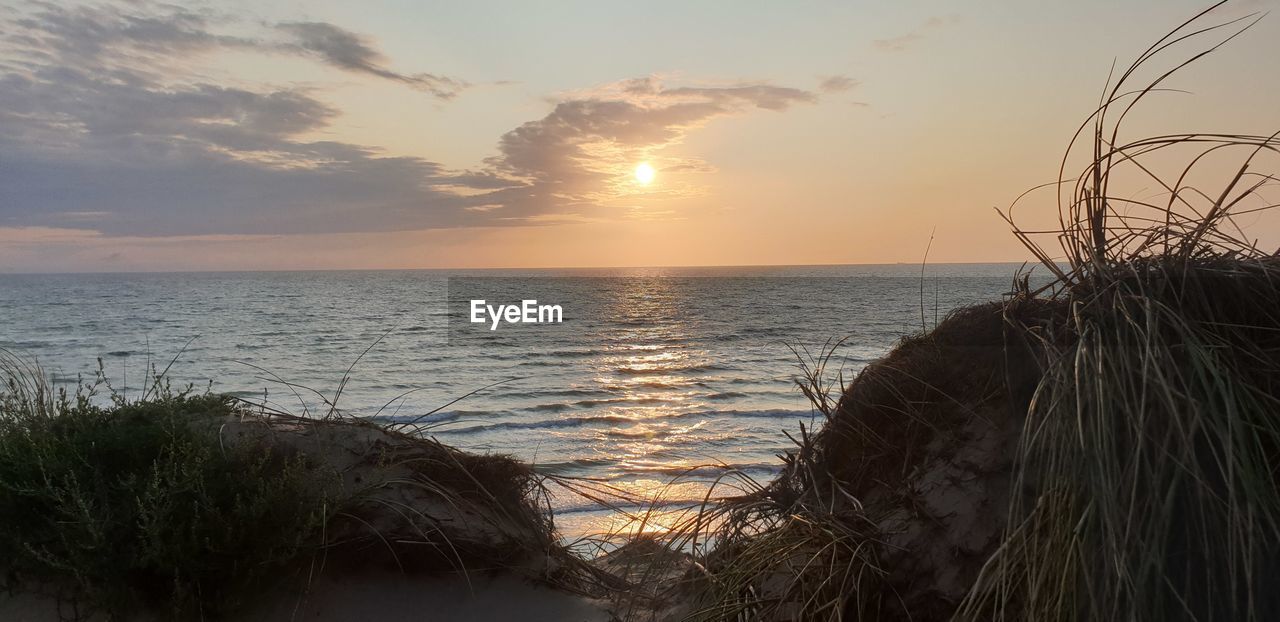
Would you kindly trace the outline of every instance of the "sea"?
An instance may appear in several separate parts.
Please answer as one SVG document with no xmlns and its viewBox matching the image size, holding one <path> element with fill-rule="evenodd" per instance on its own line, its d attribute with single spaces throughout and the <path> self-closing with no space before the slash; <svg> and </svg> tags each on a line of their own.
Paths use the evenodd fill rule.
<svg viewBox="0 0 1280 622">
<path fill-rule="evenodd" d="M 37 362 L 54 382 L 71 388 L 101 373 L 117 393 L 136 400 L 152 373 L 161 371 L 173 386 L 225 393 L 300 415 L 323 416 L 334 412 L 400 424 L 467 451 L 512 455 L 559 479 L 627 493 L 606 505 L 563 489 L 551 495 L 557 527 L 569 539 L 634 529 L 635 516 L 647 516 L 645 529 L 658 529 L 654 511 L 737 491 L 724 481 L 767 482 L 782 465 L 778 455 L 795 446 L 788 436 L 821 424 L 822 417 L 796 387 L 803 367 L 835 348 L 826 368 L 828 381 L 849 380 L 903 336 L 933 326 L 956 307 L 1000 299 L 1010 291 L 1020 264 L 893 264 L 836 266 L 444 271 L 440 270 L 0 275 L 0 348 Z M 523 321 L 525 300 L 548 309 L 540 322 L 499 322 L 495 329 L 488 306 L 516 305 Z"/>
</svg>

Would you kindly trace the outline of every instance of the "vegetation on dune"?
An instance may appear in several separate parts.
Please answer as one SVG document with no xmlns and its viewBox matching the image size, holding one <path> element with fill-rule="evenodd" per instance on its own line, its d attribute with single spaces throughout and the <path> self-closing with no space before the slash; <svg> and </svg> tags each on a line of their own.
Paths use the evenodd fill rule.
<svg viewBox="0 0 1280 622">
<path fill-rule="evenodd" d="M 908 337 L 846 385 L 826 377 L 829 349 L 808 363 L 802 387 L 826 421 L 816 432 L 802 428 L 780 477 L 750 493 L 710 504 L 668 534 L 671 547 L 714 541 L 709 550 L 694 549 L 694 566 L 677 597 L 693 603 L 682 615 L 692 619 L 832 620 L 1270 620 L 1280 615 L 1280 497 L 1280 257 L 1246 238 L 1237 219 L 1275 207 L 1267 198 L 1280 145 L 1275 135 L 1178 134 L 1121 142 L 1119 126 L 1135 104 L 1161 89 L 1170 75 L 1243 32 L 1252 17 L 1206 26 L 1210 8 L 1161 39 L 1118 76 L 1078 135 L 1093 138 L 1086 166 L 1074 180 L 1064 174 L 1075 152 L 1069 147 L 1059 184 L 1060 227 L 1046 232 L 1013 228 L 1052 276 L 1050 284 L 1034 288 L 1024 275 L 1004 302 L 957 310 L 930 331 Z M 1188 43 L 1221 34 L 1216 42 L 1138 88 L 1130 87 L 1141 70 Z M 1206 192 L 1191 185 L 1209 161 L 1234 155 L 1239 156 L 1221 186 Z M 1157 163 L 1188 152 L 1185 170 L 1161 176 Z M 1137 183 L 1164 189 L 1162 200 L 1129 193 Z M 1038 244 L 1044 235 L 1060 244 L 1061 255 Z"/>
<path fill-rule="evenodd" d="M 1139 90 L 1127 91 L 1135 70 L 1183 39 L 1228 28 L 1249 18 L 1201 28 L 1203 13 L 1152 46 L 1119 78 L 1085 128 L 1092 127 L 1092 158 L 1071 189 L 1059 194 L 1064 227 L 1056 236 L 1069 266 L 1058 271 L 1053 297 L 1069 304 L 1070 342 L 1039 339 L 1044 375 L 1029 408 L 1016 459 L 1015 490 L 1036 492 L 1011 496 L 1009 533 L 962 608 L 964 615 L 984 619 L 1270 620 L 1280 616 L 1280 597 L 1272 588 L 1280 573 L 1280 336 L 1280 253 L 1261 249 L 1239 226 L 1239 218 L 1276 207 L 1265 194 L 1276 182 L 1277 135 L 1178 134 L 1121 143 L 1118 126 L 1135 103 L 1160 87 L 1172 70 Z M 1225 184 L 1208 194 L 1187 183 L 1208 158 L 1240 154 Z M 1111 186 L 1128 174 L 1158 184 L 1168 192 L 1162 204 L 1117 197 Z M 1194 152 L 1172 184 L 1153 173 L 1143 162 L 1190 144 Z M 1049 254 L 1034 241 L 1036 233 L 1014 230 L 1042 261 Z M 1249 21 L 1221 41 L 1229 41 L 1253 23 Z"/>
<path fill-rule="evenodd" d="M 1126 261 L 1123 271 L 1099 275 L 1070 291 L 1074 339 L 1066 345 L 1044 344 L 1046 365 L 1040 389 L 1027 410 L 1025 428 L 1016 456 L 1015 490 L 1036 492 L 1011 496 L 1010 532 L 964 607 L 972 619 L 1269 620 L 1280 614 L 1280 598 L 1271 587 L 1280 576 L 1280 493 L 1276 478 L 1280 462 L 1280 294 L 1276 282 L 1280 261 L 1272 257 L 1177 259 L 1159 257 Z"/>
<path fill-rule="evenodd" d="M 6 353 L 0 363 L 7 384 L 0 392 L 0 573 L 9 592 L 33 592 L 57 599 L 62 611 L 77 619 L 97 615 L 115 618 L 146 612 L 164 619 L 218 618 L 235 612 L 263 597 L 306 599 L 308 585 L 321 574 L 385 568 L 403 572 L 471 572 L 506 569 L 571 589 L 587 589 L 590 571 L 557 542 L 540 477 L 526 465 L 506 457 L 467 454 L 432 440 L 341 415 L 336 408 L 323 418 L 297 417 L 223 396 L 172 390 L 160 375 L 139 401 L 127 401 L 101 380 L 72 394 L 51 389 L 38 367 Z"/>
<path fill-rule="evenodd" d="M 273 578 L 286 564 L 316 549 L 325 515 L 317 489 L 306 484 L 307 468 L 295 457 L 268 450 L 224 452 L 217 436 L 192 424 L 232 415 L 236 410 L 228 398 L 171 391 L 163 384 L 147 400 L 129 404 L 119 398 L 108 408 L 93 404 L 89 392 L 52 394 L 38 375 L 18 373 L 24 363 L 9 359 L 7 385 L 0 408 L 0 559 L 11 589 L 39 589 L 63 598 L 86 611 L 113 613 L 148 608 L 179 616 L 202 612 L 216 615 L 238 605 L 249 589 Z"/>
</svg>

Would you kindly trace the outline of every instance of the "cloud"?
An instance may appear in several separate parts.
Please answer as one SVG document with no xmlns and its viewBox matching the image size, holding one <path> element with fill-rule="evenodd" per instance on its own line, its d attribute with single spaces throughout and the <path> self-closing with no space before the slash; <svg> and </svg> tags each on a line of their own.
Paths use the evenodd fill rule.
<svg viewBox="0 0 1280 622">
<path fill-rule="evenodd" d="M 878 39 L 873 41 L 873 45 L 879 49 L 887 51 L 903 51 L 909 48 L 914 44 L 924 38 L 923 34 L 918 31 L 914 31 L 895 37 L 887 39 Z"/>
<path fill-rule="evenodd" d="M 29 63 L 29 70 L 0 73 L 0 226 L 67 226 L 70 214 L 94 218 L 93 225 L 103 233 L 148 235 L 313 232 L 456 226 L 470 222 L 454 194 L 431 189 L 436 184 L 474 185 L 469 179 L 454 180 L 449 172 L 425 158 L 383 157 L 377 149 L 337 142 L 302 140 L 302 136 L 323 129 L 340 113 L 302 89 L 253 89 L 198 82 L 190 84 L 161 82 L 147 66 L 103 72 L 50 63 Z"/>
<path fill-rule="evenodd" d="M 13 20 L 14 29 L 6 38 L 11 42 L 20 44 L 35 56 L 47 60 L 55 57 L 63 61 L 99 66 L 116 59 L 146 57 L 156 60 L 175 53 L 181 54 L 221 47 L 255 47 L 258 42 L 248 38 L 213 33 L 208 16 L 172 6 L 157 10 L 141 5 L 133 8 L 132 14 L 110 6 L 62 6 L 51 4 L 38 4 L 39 10 L 32 14 Z"/>
<path fill-rule="evenodd" d="M 859 82 L 849 77 L 841 75 L 825 77 L 819 84 L 819 90 L 825 93 L 839 93 L 848 91 L 859 85 Z"/>
<path fill-rule="evenodd" d="M 328 23 L 318 22 L 280 23 L 277 28 L 293 37 L 298 48 L 315 55 L 326 63 L 344 70 L 366 74 L 404 83 L 444 99 L 452 98 L 468 84 L 457 79 L 425 73 L 410 75 L 395 72 L 386 67 L 386 59 L 363 37 Z"/>
<path fill-rule="evenodd" d="M 303 139 L 325 129 L 340 113 L 307 89 L 215 84 L 203 78 L 200 62 L 209 51 L 231 48 L 265 54 L 300 53 L 296 46 L 240 32 L 214 32 L 229 20 L 162 5 L 139 3 L 126 6 L 68 7 L 37 3 L 30 12 L 0 15 L 0 137 L 0 226 L 91 226 L 105 234 L 166 236 L 192 234 L 372 231 L 411 227 L 450 227 L 474 223 L 455 193 L 435 188 L 453 184 L 481 192 L 499 186 L 467 174 L 457 179 L 437 164 L 424 158 L 383 156 L 378 149 L 338 142 Z M 368 45 L 354 50 L 318 43 L 331 65 L 344 55 L 363 54 L 366 71 L 380 71 L 380 58 Z M 451 96 L 442 82 L 436 96 Z"/>
<path fill-rule="evenodd" d="M 503 205 L 503 209 L 490 211 L 496 217 L 523 220 L 567 206 L 601 206 L 639 191 L 630 182 L 635 163 L 647 160 L 665 172 L 691 172 L 710 169 L 708 164 L 687 159 L 664 158 L 661 151 L 682 141 L 687 133 L 718 117 L 754 110 L 783 111 L 795 105 L 813 103 L 818 95 L 801 89 L 762 84 L 669 87 L 658 78 L 648 77 L 619 82 L 570 96 L 556 104 L 550 113 L 538 120 L 527 122 L 501 136 L 498 155 L 488 159 L 486 172 L 491 178 L 511 180 L 512 185 L 474 198 L 481 203 Z M 682 190 L 676 183 L 666 183 L 664 193 L 679 194 Z"/>
<path fill-rule="evenodd" d="M 207 52 L 230 48 L 261 54 L 305 53 L 339 69 L 402 82 L 447 99 L 456 89 L 448 79 L 396 73 L 369 40 L 320 22 L 295 23 L 254 33 L 243 20 L 145 4 L 67 9 L 41 3 L 34 12 L 0 18 L 0 134 L 0 227 L 13 231 L 88 230 L 107 237 L 325 234 L 484 226 L 518 226 L 625 216 L 631 196 L 688 196 L 701 192 L 695 177 L 715 168 L 696 157 L 666 153 L 693 131 L 718 118 L 755 112 L 780 112 L 819 100 L 817 92 L 759 82 L 670 84 L 651 76 L 560 95 L 545 116 L 520 125 L 499 137 L 494 155 L 472 170 L 452 170 L 426 157 L 389 157 L 376 147 L 317 139 L 341 113 L 312 89 L 243 83 L 220 84 L 205 72 Z M 649 160 L 666 178 L 656 187 L 637 188 L 630 174 L 640 160 Z"/>
<path fill-rule="evenodd" d="M 281 139 L 324 126 L 338 112 L 296 89 L 259 92 L 202 83 L 173 87 L 150 81 L 143 74 L 134 74 L 121 81 L 119 74 L 107 77 L 69 67 L 45 67 L 26 75 L 10 74 L 0 77 L 0 117 L 7 120 L 0 128 L 0 140 L 35 148 L 66 147 L 75 144 L 93 150 L 147 146 L 165 152 L 187 146 L 201 145 L 236 151 L 271 151 L 280 148 Z"/>
<path fill-rule="evenodd" d="M 428 73 L 400 73 L 389 68 L 388 61 L 369 38 L 326 22 L 292 22 L 276 24 L 263 33 L 231 34 L 218 31 L 218 27 L 243 26 L 236 17 L 211 13 L 200 13 L 178 7 L 140 2 L 124 6 L 62 6 L 40 3 L 36 12 L 13 21 L 15 33 L 6 38 L 29 59 L 44 63 L 54 59 L 72 66 L 135 69 L 142 60 L 156 72 L 189 55 L 224 49 L 244 49 L 273 54 L 293 54 L 307 56 L 341 70 L 395 81 L 444 99 L 451 99 L 468 86 L 464 80 Z"/>
<path fill-rule="evenodd" d="M 894 52 L 905 51 L 924 39 L 930 34 L 962 20 L 959 15 L 953 15 L 930 17 L 914 30 L 892 38 L 874 40 L 872 44 L 877 48 L 886 51 Z"/>
<path fill-rule="evenodd" d="M 101 238 L 102 234 L 96 230 L 86 229 L 43 227 L 28 226 L 26 227 L 0 227 L 0 241 L 7 246 L 11 245 L 16 246 L 22 245 L 41 246 L 49 244 L 80 242 Z"/>
</svg>

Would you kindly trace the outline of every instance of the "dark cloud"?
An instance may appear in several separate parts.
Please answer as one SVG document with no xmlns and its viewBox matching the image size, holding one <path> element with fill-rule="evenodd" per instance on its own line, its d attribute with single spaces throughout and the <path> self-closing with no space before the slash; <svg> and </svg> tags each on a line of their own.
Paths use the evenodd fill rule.
<svg viewBox="0 0 1280 622">
<path fill-rule="evenodd" d="M 209 16 L 175 7 L 154 8 L 144 4 L 130 6 L 127 10 L 111 6 L 65 6 L 48 3 L 37 3 L 35 12 L 13 19 L 4 37 L 12 56 L 37 65 L 55 62 L 65 65 L 109 71 L 122 67 L 135 69 L 141 64 L 158 65 L 177 57 L 219 48 L 256 48 L 262 43 L 249 38 L 215 33 Z"/>
<path fill-rule="evenodd" d="M 0 76 L 0 225 L 67 226 L 93 213 L 93 226 L 107 234 L 158 235 L 229 233 L 282 233 L 363 231 L 457 226 L 474 221 L 456 195 L 431 189 L 434 184 L 461 184 L 438 165 L 424 159 L 383 157 L 375 150 L 342 143 L 300 141 L 297 136 L 324 126 L 337 111 L 299 91 L 256 92 L 207 84 L 173 87 L 144 82 L 127 84 L 60 67 L 25 76 Z"/>
<path fill-rule="evenodd" d="M 323 126 L 338 112 L 299 91 L 256 92 L 207 84 L 164 87 L 137 74 L 121 80 L 118 73 L 106 77 L 69 67 L 43 68 L 28 75 L 10 74 L 0 78 L 0 116 L 8 121 L 0 129 L 0 136 L 36 148 L 61 133 L 62 140 L 89 149 L 108 147 L 124 141 L 170 144 L 185 141 L 236 151 L 267 151 L 278 148 L 281 139 Z"/>
<path fill-rule="evenodd" d="M 190 80 L 194 72 L 174 70 L 206 50 L 231 45 L 268 52 L 258 41 L 209 33 L 209 19 L 176 9 L 162 15 L 126 13 L 116 8 L 64 8 L 42 5 L 34 15 L 18 16 L 17 37 L 6 37 L 0 61 L 0 226 L 89 226 L 111 235 L 332 232 L 456 226 L 475 221 L 453 193 L 433 189 L 437 185 L 474 186 L 475 179 L 456 180 L 438 165 L 425 159 L 384 157 L 372 148 L 303 139 L 326 127 L 340 113 L 301 88 L 257 89 Z M 493 183 L 473 188 L 476 192 L 496 187 Z"/>
<path fill-rule="evenodd" d="M 363 37 L 328 23 L 317 22 L 280 23 L 277 28 L 293 37 L 298 47 L 315 55 L 326 63 L 345 70 L 367 74 L 404 83 L 444 99 L 451 98 L 467 85 L 463 82 L 452 78 L 424 73 L 408 75 L 392 71 L 386 67 L 386 59 Z"/>
<path fill-rule="evenodd" d="M 60 7 L 52 4 L 47 4 L 33 16 L 17 20 L 16 24 L 25 29 L 25 43 L 40 43 L 47 49 L 84 58 L 100 54 L 115 44 L 128 43 L 139 49 L 161 52 L 206 48 L 211 46 L 253 44 L 248 40 L 236 37 L 214 35 L 208 31 L 209 23 L 205 16 L 180 9 L 170 9 L 168 13 L 129 15 L 111 7 L 97 6 Z"/>
<path fill-rule="evenodd" d="M 467 86 L 464 80 L 427 73 L 406 74 L 388 68 L 388 61 L 366 37 L 325 22 L 304 22 L 282 23 L 256 37 L 217 33 L 217 27 L 239 21 L 230 16 L 201 13 L 168 5 L 154 5 L 141 2 L 124 6 L 62 6 L 51 4 L 37 4 L 38 9 L 32 14 L 13 20 L 14 32 L 5 37 L 26 59 L 38 62 L 58 61 L 79 66 L 118 67 L 136 68 L 140 59 L 161 65 L 190 54 L 221 49 L 250 49 L 265 53 L 302 54 L 343 70 L 395 81 L 444 99 L 450 99 Z"/>
</svg>

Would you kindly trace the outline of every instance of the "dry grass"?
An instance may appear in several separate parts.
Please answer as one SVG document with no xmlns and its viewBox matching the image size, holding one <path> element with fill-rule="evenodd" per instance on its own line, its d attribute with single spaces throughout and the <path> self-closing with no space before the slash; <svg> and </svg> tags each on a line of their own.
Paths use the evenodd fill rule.
<svg viewBox="0 0 1280 622">
<path fill-rule="evenodd" d="M 1280 574 L 1280 494 L 1275 484 L 1280 444 L 1280 324 L 1279 259 L 1259 257 L 1249 261 L 1200 259 L 1188 262 L 1158 258 L 1127 262 L 1129 273 L 1096 290 L 1080 284 L 1071 293 L 1077 340 L 1063 347 L 1046 346 L 1054 360 L 1033 402 L 1017 456 L 1016 488 L 1036 493 L 1012 498 L 1010 535 L 965 606 L 973 619 L 1267 620 L 1280 613 L 1280 602 L 1270 587 Z"/>
<path fill-rule="evenodd" d="M 6 383 L 0 395 L 0 559 L 8 590 L 45 592 L 58 598 L 77 616 L 133 614 L 143 610 L 161 618 L 190 619 L 228 615 L 267 593 L 306 595 L 310 582 L 323 573 L 342 575 L 376 568 L 411 573 L 478 573 L 505 571 L 581 593 L 600 593 L 602 576 L 560 543 L 552 522 L 545 478 L 514 458 L 468 454 L 427 438 L 342 414 L 336 391 L 322 416 L 297 416 L 261 403 L 171 389 L 160 371 L 140 398 L 132 402 L 111 390 L 102 376 L 73 394 L 52 389 L 37 364 L 0 351 L 0 368 Z"/>
<path fill-rule="evenodd" d="M 1060 181 L 1060 229 L 1050 232 L 1014 231 L 1056 276 L 1054 298 L 1070 306 L 1071 342 L 1041 341 L 1049 362 L 1029 410 L 1017 457 L 1016 490 L 1033 492 L 1012 497 L 1009 535 L 961 610 L 966 619 L 1268 620 L 1280 615 L 1280 600 L 1273 588 L 1280 571 L 1280 495 L 1276 485 L 1280 424 L 1276 417 L 1280 366 L 1279 258 L 1246 236 L 1239 217 L 1270 210 L 1276 178 L 1266 171 L 1280 149 L 1276 136 L 1200 133 L 1166 135 L 1126 142 L 1120 140 L 1122 122 L 1137 103 L 1161 89 L 1169 76 L 1236 37 L 1256 21 L 1256 15 L 1214 24 L 1210 9 L 1158 41 L 1119 76 L 1078 136 L 1091 135 L 1092 153 L 1078 178 Z M 1218 186 L 1207 192 L 1187 183 L 1209 159 L 1234 155 L 1238 163 Z M 1152 80 L 1131 86 L 1147 66 L 1207 37 L 1218 38 Z M 1164 190 L 1163 200 L 1117 196 L 1116 185 L 1135 177 Z M 1152 161 L 1183 154 L 1187 163 L 1179 174 L 1162 178 Z M 1055 237 L 1067 263 L 1060 267 L 1036 240 L 1047 233 Z"/>
<path fill-rule="evenodd" d="M 1216 23 L 1210 8 L 1163 37 L 1117 77 L 1067 150 L 1059 182 L 1059 228 L 1043 231 L 1013 228 L 1053 277 L 1049 286 L 1033 288 L 1024 275 L 1005 302 L 959 310 L 928 332 L 904 338 L 888 356 L 864 369 L 846 388 L 826 378 L 830 352 L 802 358 L 806 377 L 799 384 L 826 422 L 816 433 L 802 427 L 780 477 L 769 484 L 737 483 L 751 492 L 712 502 L 668 535 L 668 547 L 693 551 L 694 571 L 686 577 L 691 619 L 780 620 L 1264 620 L 1280 618 L 1280 488 L 1276 487 L 1280 456 L 1280 259 L 1246 235 L 1241 217 L 1272 209 L 1277 136 L 1193 132 L 1122 141 L 1121 122 L 1180 69 L 1216 50 L 1252 25 L 1257 15 Z M 1081 137 L 1091 137 L 1091 151 L 1078 177 L 1066 177 Z M 1237 160 L 1208 192 L 1199 189 L 1234 153 Z M 1184 156 L 1184 168 L 1163 174 L 1162 165 Z M 1130 193 L 1142 185 L 1156 187 L 1156 198 Z M 1165 60 L 1188 46 L 1201 46 L 1180 60 Z M 1153 78 L 1132 86 L 1160 64 Z M 1058 250 L 1038 244 L 1048 236 Z"/>
</svg>

